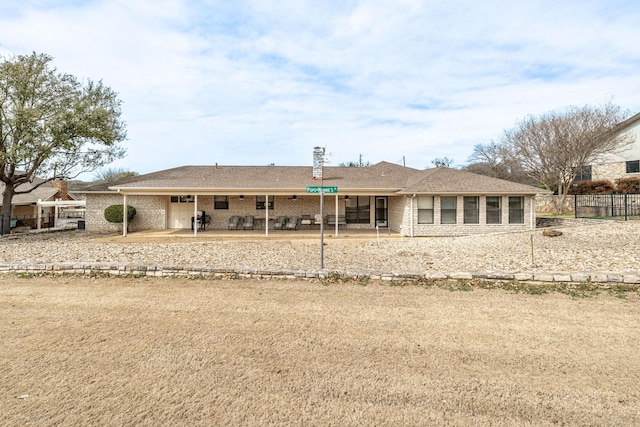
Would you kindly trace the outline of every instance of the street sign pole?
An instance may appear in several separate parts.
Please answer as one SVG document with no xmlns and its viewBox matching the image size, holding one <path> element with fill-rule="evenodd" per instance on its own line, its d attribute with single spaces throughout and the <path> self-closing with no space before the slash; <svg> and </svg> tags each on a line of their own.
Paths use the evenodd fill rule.
<svg viewBox="0 0 640 427">
<path fill-rule="evenodd" d="M 318 193 L 320 196 L 320 215 L 321 219 L 320 226 L 320 233 L 321 237 L 320 242 L 321 246 L 320 250 L 321 262 L 321 269 L 324 269 L 324 193 L 332 194 L 336 194 L 336 215 L 337 213 L 337 200 L 338 186 L 321 186 L 306 186 L 306 193 Z M 336 218 L 336 231 L 337 229 L 337 216 Z M 337 230 L 336 233 L 337 236 Z"/>
</svg>

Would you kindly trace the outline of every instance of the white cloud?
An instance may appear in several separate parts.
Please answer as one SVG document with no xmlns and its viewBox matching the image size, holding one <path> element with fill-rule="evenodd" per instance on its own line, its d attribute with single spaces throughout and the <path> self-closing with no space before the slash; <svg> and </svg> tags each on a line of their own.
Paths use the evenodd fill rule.
<svg viewBox="0 0 640 427">
<path fill-rule="evenodd" d="M 44 52 L 54 56 L 57 69 L 86 78 L 101 79 L 120 94 L 129 131 L 128 156 L 115 166 L 146 172 L 186 164 L 310 164 L 312 147 L 321 144 L 334 153 L 335 163 L 357 159 L 361 153 L 367 161 L 398 161 L 405 155 L 408 166 L 427 167 L 433 158 L 446 156 L 464 164 L 475 144 L 488 142 L 524 116 L 573 105 L 596 104 L 610 99 L 634 113 L 640 111 L 640 52 L 635 45 L 640 6 L 630 1 L 595 2 L 569 1 L 565 2 L 439 1 L 331 1 L 227 2 L 205 1 L 104 1 L 79 2 L 11 1 L 0 4 L 0 54 Z"/>
</svg>

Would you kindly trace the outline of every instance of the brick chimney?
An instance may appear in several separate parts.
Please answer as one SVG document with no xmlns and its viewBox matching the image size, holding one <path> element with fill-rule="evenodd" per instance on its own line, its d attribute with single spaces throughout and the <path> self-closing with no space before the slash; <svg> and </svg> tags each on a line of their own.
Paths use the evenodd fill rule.
<svg viewBox="0 0 640 427">
<path fill-rule="evenodd" d="M 52 186 L 58 190 L 58 192 L 55 196 L 55 199 L 70 200 L 71 198 L 68 193 L 68 185 L 67 181 L 61 180 L 55 179 L 57 180 L 52 181 Z"/>
</svg>

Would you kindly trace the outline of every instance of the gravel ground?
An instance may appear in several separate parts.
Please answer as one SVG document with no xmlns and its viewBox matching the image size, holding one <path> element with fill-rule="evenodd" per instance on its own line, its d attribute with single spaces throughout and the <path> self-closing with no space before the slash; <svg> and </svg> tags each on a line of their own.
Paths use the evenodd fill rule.
<svg viewBox="0 0 640 427">
<path fill-rule="evenodd" d="M 557 237 L 543 237 L 542 230 L 463 237 L 401 239 L 397 237 L 382 239 L 379 243 L 374 239 L 325 239 L 325 268 L 344 272 L 438 272 L 471 271 L 532 272 L 610 272 L 619 273 L 640 271 L 640 222 L 608 222 L 604 223 L 590 223 L 558 228 L 564 235 Z M 125 239 L 92 233 L 75 231 L 34 235 L 8 236 L 0 239 L 0 263 L 128 263 L 171 266 L 184 265 L 241 268 L 311 270 L 319 268 L 319 242 L 314 239 L 299 239 L 211 240 L 168 237 L 162 241 L 146 242 L 131 235 Z"/>
</svg>

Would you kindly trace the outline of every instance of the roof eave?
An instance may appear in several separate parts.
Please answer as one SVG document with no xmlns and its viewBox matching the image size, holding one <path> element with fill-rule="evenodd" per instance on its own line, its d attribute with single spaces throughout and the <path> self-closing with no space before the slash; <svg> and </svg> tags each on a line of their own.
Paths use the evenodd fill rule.
<svg viewBox="0 0 640 427">
<path fill-rule="evenodd" d="M 551 192 L 541 190 L 536 192 L 532 191 L 401 191 L 396 194 L 405 195 L 463 195 L 488 195 L 492 196 L 509 195 L 527 195 L 550 194 Z"/>
<path fill-rule="evenodd" d="M 186 194 L 190 193 L 204 195 L 219 195 L 230 194 L 234 195 L 241 194 L 255 194 L 259 195 L 266 194 L 281 194 L 306 193 L 306 186 L 302 187 L 280 188 L 210 188 L 188 187 L 109 187 L 109 191 L 99 191 L 90 193 L 119 193 L 131 195 L 132 194 L 140 195 L 145 194 Z M 368 188 L 346 187 L 338 187 L 338 194 L 343 194 L 347 193 L 352 194 L 356 193 L 369 194 L 396 194 L 402 188 Z M 335 193 L 324 193 L 327 194 L 337 194 Z M 309 193 L 312 194 L 320 194 L 318 193 Z"/>
</svg>

